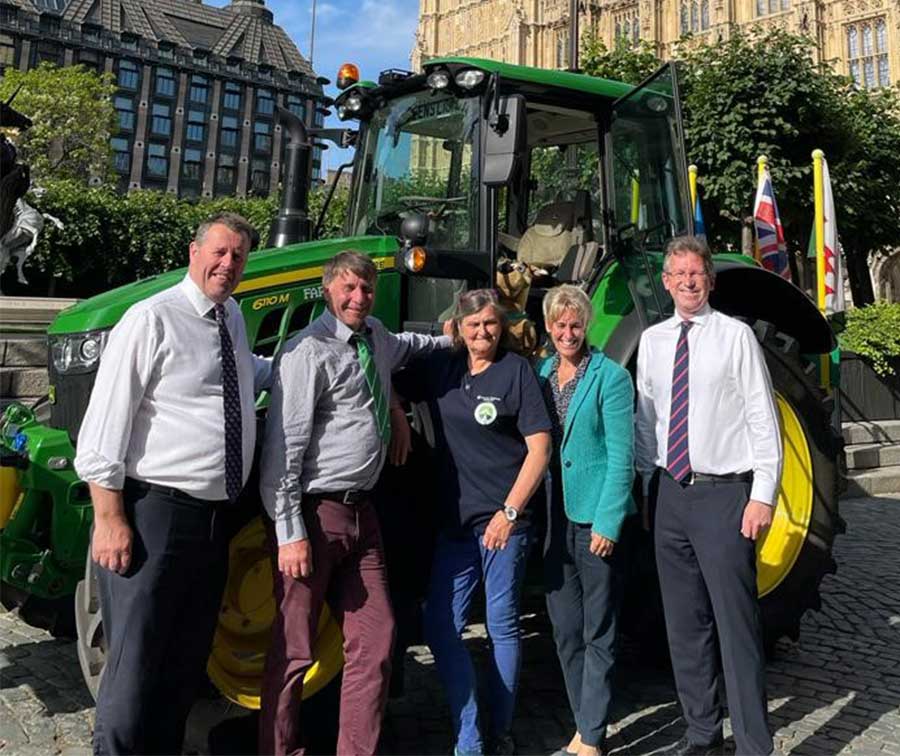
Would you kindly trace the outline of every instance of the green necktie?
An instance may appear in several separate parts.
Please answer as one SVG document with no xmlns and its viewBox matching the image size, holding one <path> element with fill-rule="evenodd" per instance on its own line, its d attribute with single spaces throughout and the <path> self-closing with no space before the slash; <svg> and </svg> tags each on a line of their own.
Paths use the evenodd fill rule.
<svg viewBox="0 0 900 756">
<path fill-rule="evenodd" d="M 391 432 L 390 427 L 388 402 L 381 384 L 378 374 L 372 351 L 366 338 L 360 334 L 354 334 L 351 338 L 351 342 L 355 345 L 359 361 L 364 373 L 366 383 L 373 398 L 373 410 L 380 438 L 385 444 L 389 443 Z"/>
</svg>

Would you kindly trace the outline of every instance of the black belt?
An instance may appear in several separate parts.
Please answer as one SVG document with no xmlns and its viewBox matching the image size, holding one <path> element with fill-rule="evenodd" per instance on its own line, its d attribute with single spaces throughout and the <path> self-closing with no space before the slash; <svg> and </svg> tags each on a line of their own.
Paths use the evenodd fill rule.
<svg viewBox="0 0 900 756">
<path fill-rule="evenodd" d="M 371 490 L 344 490 L 346 491 L 308 493 L 307 498 L 333 501 L 347 505 L 352 505 L 365 502 L 371 498 Z"/>
<path fill-rule="evenodd" d="M 223 506 L 229 503 L 227 499 L 219 500 L 208 500 L 199 498 L 174 487 L 163 486 L 131 478 L 125 478 L 125 487 L 141 492 L 154 492 L 178 500 L 187 502 L 196 505 Z"/>
<path fill-rule="evenodd" d="M 692 472 L 684 479 L 680 481 L 680 485 L 687 486 L 703 483 L 717 484 L 734 483 L 740 482 L 743 483 L 752 482 L 753 476 L 752 471 L 746 471 L 748 472 L 719 475 Z"/>
</svg>

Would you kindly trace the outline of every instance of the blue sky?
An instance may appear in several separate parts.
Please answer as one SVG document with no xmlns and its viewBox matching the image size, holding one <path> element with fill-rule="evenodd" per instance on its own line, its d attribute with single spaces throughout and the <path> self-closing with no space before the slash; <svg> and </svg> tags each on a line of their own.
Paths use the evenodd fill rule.
<svg viewBox="0 0 900 756">
<path fill-rule="evenodd" d="M 317 0 L 316 15 L 316 32 L 312 63 L 316 73 L 334 82 L 338 68 L 346 61 L 358 64 L 362 78 L 375 80 L 379 72 L 388 68 L 409 69 L 409 56 L 413 46 L 419 5 L 417 0 Z M 310 51 L 311 0 L 266 0 L 266 5 L 274 14 L 275 22 L 285 30 L 308 60 Z M 330 145 L 324 156 L 327 167 L 335 167 L 348 159 L 352 151 L 340 150 Z M 339 92 L 333 84 L 326 87 L 326 94 L 333 97 Z M 331 126 L 342 125 L 333 115 L 326 123 Z M 212 0 L 211 5 L 226 6 L 229 0 Z"/>
</svg>

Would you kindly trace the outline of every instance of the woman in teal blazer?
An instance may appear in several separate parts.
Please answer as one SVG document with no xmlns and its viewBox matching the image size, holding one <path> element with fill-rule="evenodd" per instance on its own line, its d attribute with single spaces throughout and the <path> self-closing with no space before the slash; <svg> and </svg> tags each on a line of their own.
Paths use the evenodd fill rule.
<svg viewBox="0 0 900 756">
<path fill-rule="evenodd" d="M 623 589 L 623 559 L 619 545 L 625 520 L 636 511 L 631 495 L 633 477 L 633 385 L 629 372 L 599 351 L 588 347 L 584 337 L 593 312 L 587 295 L 579 287 L 564 285 L 550 290 L 543 301 L 546 328 L 556 352 L 539 363 L 538 371 L 553 426 L 554 452 L 548 475 L 548 529 L 544 558 L 547 607 L 554 629 L 554 637 L 577 730 L 569 744 L 558 753 L 595 756 L 603 749 L 611 701 L 611 688 L 615 659 L 617 612 Z"/>
</svg>

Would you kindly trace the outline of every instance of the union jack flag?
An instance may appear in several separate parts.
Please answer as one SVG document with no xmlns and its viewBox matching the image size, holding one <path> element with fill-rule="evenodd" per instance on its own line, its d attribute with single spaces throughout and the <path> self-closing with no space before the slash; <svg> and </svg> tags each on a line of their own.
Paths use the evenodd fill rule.
<svg viewBox="0 0 900 756">
<path fill-rule="evenodd" d="M 791 275 L 784 233 L 774 195 L 771 177 L 766 167 L 760 177 L 754 205 L 754 223 L 757 240 L 757 257 L 763 267 L 776 273 L 790 281 Z"/>
</svg>

